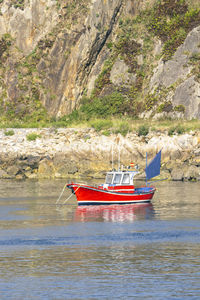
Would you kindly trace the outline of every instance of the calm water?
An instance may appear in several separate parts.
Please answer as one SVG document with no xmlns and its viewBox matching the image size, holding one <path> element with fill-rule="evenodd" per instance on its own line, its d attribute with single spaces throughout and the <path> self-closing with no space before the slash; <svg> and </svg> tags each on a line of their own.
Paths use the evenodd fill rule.
<svg viewBox="0 0 200 300">
<path fill-rule="evenodd" d="M 151 205 L 130 205 L 124 206 L 77 208 L 74 196 L 63 206 L 56 205 L 55 203 L 64 185 L 64 181 L 28 181 L 24 182 L 10 181 L 0 181 L 1 190 L 0 201 L 0 299 L 130 299 L 200 299 L 200 183 L 157 183 L 158 189 Z M 65 192 L 62 201 L 68 197 L 69 192 Z"/>
</svg>

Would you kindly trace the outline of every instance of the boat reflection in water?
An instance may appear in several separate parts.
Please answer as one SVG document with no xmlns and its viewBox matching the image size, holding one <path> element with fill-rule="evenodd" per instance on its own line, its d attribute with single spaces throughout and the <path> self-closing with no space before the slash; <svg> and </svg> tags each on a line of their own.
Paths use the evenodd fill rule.
<svg viewBox="0 0 200 300">
<path fill-rule="evenodd" d="M 76 221 L 85 222 L 97 221 L 106 222 L 132 222 L 138 219 L 150 219 L 153 217 L 154 213 L 153 205 L 150 203 L 146 203 L 144 204 L 139 204 L 117 205 L 112 205 L 90 206 L 78 206 L 75 212 L 75 219 Z"/>
</svg>

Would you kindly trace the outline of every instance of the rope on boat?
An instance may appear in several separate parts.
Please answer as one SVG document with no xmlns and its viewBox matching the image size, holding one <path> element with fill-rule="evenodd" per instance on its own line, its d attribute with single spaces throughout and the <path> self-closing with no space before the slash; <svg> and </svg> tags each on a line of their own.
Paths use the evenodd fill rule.
<svg viewBox="0 0 200 300">
<path fill-rule="evenodd" d="M 64 205 L 71 197 L 72 195 L 73 197 L 73 193 L 61 204 Z M 80 186 L 74 191 L 75 194 L 76 192 L 80 187 Z"/>
<path fill-rule="evenodd" d="M 57 199 L 56 203 L 57 205 L 60 200 L 65 190 L 66 186 L 66 184 L 65 184 L 61 193 L 58 199 Z M 62 204 L 63 206 L 73 195 L 73 193 L 66 199 L 65 200 Z M 75 193 L 80 187 L 80 186 L 73 192 Z"/>
<path fill-rule="evenodd" d="M 63 194 L 66 187 L 66 184 L 65 184 L 61 193 L 59 197 L 56 202 L 57 205 L 60 200 Z"/>
</svg>

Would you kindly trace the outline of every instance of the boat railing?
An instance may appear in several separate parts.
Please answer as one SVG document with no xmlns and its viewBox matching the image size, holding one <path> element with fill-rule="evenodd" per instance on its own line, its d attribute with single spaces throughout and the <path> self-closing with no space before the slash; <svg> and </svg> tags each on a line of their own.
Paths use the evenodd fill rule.
<svg viewBox="0 0 200 300">
<path fill-rule="evenodd" d="M 97 184 L 93 183 L 95 184 L 92 183 L 91 185 L 85 182 L 78 182 L 74 183 L 70 182 L 68 183 L 71 184 L 75 186 L 85 186 L 99 188 L 106 189 L 108 188 L 103 185 L 105 184 Z M 111 191 L 115 191 L 117 186 L 118 186 L 117 184 L 113 184 L 111 185 L 107 185 L 109 186 L 109 190 Z M 120 183 L 119 185 L 120 187 L 127 186 L 127 184 L 121 185 Z M 130 185 L 131 187 L 135 185 Z"/>
<path fill-rule="evenodd" d="M 69 180 L 67 184 L 72 184 L 80 186 L 88 186 L 89 184 L 86 182 L 81 182 L 83 181 L 79 182 L 73 183 L 70 181 Z M 102 185 L 100 184 L 98 184 L 92 183 L 91 186 L 98 188 L 98 187 Z"/>
</svg>

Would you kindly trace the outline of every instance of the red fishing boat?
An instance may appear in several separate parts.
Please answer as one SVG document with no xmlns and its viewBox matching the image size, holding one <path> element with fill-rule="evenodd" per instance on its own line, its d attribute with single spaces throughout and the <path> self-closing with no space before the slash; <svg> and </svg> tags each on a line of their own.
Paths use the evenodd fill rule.
<svg viewBox="0 0 200 300">
<path fill-rule="evenodd" d="M 126 170 L 127 171 L 114 170 L 107 173 L 105 183 L 97 186 L 78 183 L 74 183 L 72 182 L 66 185 L 76 196 L 78 205 L 94 205 L 123 204 L 142 203 L 146 203 L 150 202 L 155 192 L 155 187 L 149 185 L 148 180 L 160 174 L 160 170 L 161 150 L 146 168 L 145 170 L 146 174 L 146 186 L 136 187 L 135 188 L 133 180 L 135 175 L 139 173 L 137 170 L 132 171 Z"/>
</svg>

